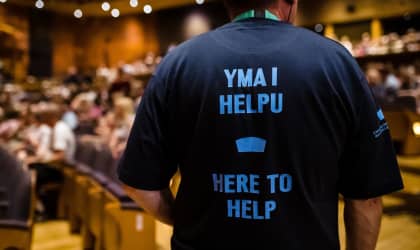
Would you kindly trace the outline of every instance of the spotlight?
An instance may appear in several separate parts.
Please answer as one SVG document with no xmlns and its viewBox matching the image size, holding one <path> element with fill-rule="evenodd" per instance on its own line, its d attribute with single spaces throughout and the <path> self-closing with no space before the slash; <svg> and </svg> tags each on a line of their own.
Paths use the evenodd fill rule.
<svg viewBox="0 0 420 250">
<path fill-rule="evenodd" d="M 416 137 L 420 136 L 420 122 L 414 122 L 412 126 L 412 130 L 415 136 L 418 136 Z"/>
<path fill-rule="evenodd" d="M 204 4 L 205 0 L 196 0 L 196 2 L 199 6 L 200 5 Z"/>
<path fill-rule="evenodd" d="M 144 13 L 149 14 L 152 12 L 152 6 L 148 4 L 146 5 L 145 5 L 143 9 L 144 11 Z"/>
<path fill-rule="evenodd" d="M 80 9 L 76 9 L 73 14 L 74 14 L 74 17 L 79 18 L 77 19 L 82 18 L 83 14 L 82 10 Z"/>
<path fill-rule="evenodd" d="M 134 8 L 138 6 L 138 0 L 130 0 L 129 5 L 130 3 L 130 6 Z"/>
<path fill-rule="evenodd" d="M 103 2 L 101 6 L 102 10 L 105 11 L 109 11 L 111 7 L 110 3 L 108 2 Z"/>
<path fill-rule="evenodd" d="M 35 3 L 36 8 L 41 9 L 45 6 L 44 2 L 41 0 L 37 0 Z"/>
<path fill-rule="evenodd" d="M 120 16 L 120 12 L 119 9 L 117 9 L 115 8 L 111 10 L 111 16 L 115 18 L 116 18 Z"/>
</svg>

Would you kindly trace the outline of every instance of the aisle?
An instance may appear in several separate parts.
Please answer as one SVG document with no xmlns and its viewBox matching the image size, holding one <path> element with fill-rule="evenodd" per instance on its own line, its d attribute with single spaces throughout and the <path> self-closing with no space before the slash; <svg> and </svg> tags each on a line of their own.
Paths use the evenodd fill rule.
<svg viewBox="0 0 420 250">
<path fill-rule="evenodd" d="M 32 250 L 82 250 L 81 237 L 78 235 L 69 235 L 69 224 L 65 221 L 50 221 L 52 222 L 41 223 L 37 223 L 34 228 L 33 242 L 33 246 Z"/>
<path fill-rule="evenodd" d="M 381 232 L 378 245 L 377 250 L 420 250 L 420 157 L 398 157 L 401 167 L 405 184 L 405 191 L 386 196 L 384 199 L 384 213 Z M 81 250 L 81 238 L 77 235 L 70 235 L 68 223 L 64 221 L 58 221 L 54 222 L 42 223 L 36 225 L 34 231 L 34 245 L 33 250 Z M 171 228 L 158 223 L 156 239 L 158 246 L 158 250 L 170 250 L 169 244 L 170 240 Z M 342 245 L 344 247 L 344 226 L 343 221 L 340 217 L 340 233 Z M 342 214 L 343 209 L 343 203 L 339 202 L 340 214 Z"/>
<path fill-rule="evenodd" d="M 34 228 L 33 246 L 32 250 L 82 250 L 82 243 L 80 235 L 71 235 L 69 232 L 69 223 L 66 221 L 50 221 L 52 222 L 41 223 L 37 223 Z M 157 249 L 155 250 L 170 250 L 170 241 L 167 239 L 170 239 L 172 233 L 172 229 L 168 226 L 158 222 L 156 224 L 157 233 L 156 237 Z"/>
</svg>

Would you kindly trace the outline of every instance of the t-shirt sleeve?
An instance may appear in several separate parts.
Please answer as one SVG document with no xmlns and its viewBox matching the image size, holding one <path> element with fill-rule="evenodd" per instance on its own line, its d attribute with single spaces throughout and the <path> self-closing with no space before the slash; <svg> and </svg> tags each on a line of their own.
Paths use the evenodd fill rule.
<svg viewBox="0 0 420 250">
<path fill-rule="evenodd" d="M 176 161 L 173 158 L 171 151 L 168 132 L 168 112 L 165 82 L 156 76 L 153 76 L 147 88 L 137 111 L 136 117 L 132 128 L 130 134 L 126 148 L 119 163 L 118 170 L 118 177 L 124 183 L 134 188 L 145 190 L 161 190 L 167 188 L 172 177 L 176 171 L 177 167 Z"/>
<path fill-rule="evenodd" d="M 385 119 L 382 111 L 376 104 L 367 82 L 363 75 L 357 85 L 354 101 L 357 108 L 354 124 L 344 152 L 340 160 L 339 179 L 339 191 L 345 198 L 354 199 L 367 199 L 377 197 L 403 189 L 402 180 L 388 126 Z"/>
</svg>

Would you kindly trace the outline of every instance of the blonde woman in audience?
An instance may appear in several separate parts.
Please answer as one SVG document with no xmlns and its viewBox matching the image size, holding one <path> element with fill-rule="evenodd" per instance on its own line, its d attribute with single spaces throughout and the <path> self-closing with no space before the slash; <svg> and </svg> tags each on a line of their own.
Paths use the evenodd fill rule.
<svg viewBox="0 0 420 250">
<path fill-rule="evenodd" d="M 121 152 L 125 147 L 126 142 L 128 138 L 128 135 L 134 120 L 134 104 L 133 100 L 127 97 L 117 97 L 114 102 L 114 108 L 103 117 L 98 120 L 98 125 L 96 129 L 96 133 L 108 144 L 112 151 L 115 158 L 119 157 Z"/>
<path fill-rule="evenodd" d="M 113 120 L 114 127 L 111 133 L 109 144 L 115 158 L 118 158 L 124 149 L 134 120 L 134 103 L 132 99 L 125 97 L 121 97 L 116 99 L 113 111 L 113 116 L 114 122 Z"/>
</svg>

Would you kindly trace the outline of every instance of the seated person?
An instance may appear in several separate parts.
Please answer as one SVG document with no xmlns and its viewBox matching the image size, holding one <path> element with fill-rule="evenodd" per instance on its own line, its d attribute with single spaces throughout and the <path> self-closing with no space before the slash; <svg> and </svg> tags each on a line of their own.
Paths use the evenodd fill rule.
<svg viewBox="0 0 420 250">
<path fill-rule="evenodd" d="M 41 211 L 43 218 L 56 218 L 57 213 L 57 203 L 59 192 L 59 186 L 62 182 L 63 178 L 61 172 L 57 169 L 57 165 L 68 162 L 72 163 L 76 147 L 76 140 L 72 130 L 66 123 L 61 120 L 62 111 L 59 105 L 53 103 L 49 103 L 43 107 L 43 123 L 49 126 L 52 130 L 50 142 L 50 155 L 44 158 L 41 162 L 31 164 L 32 168 L 36 169 L 37 173 L 37 193 L 38 197 L 42 202 L 44 209 L 41 209 Z"/>
</svg>

